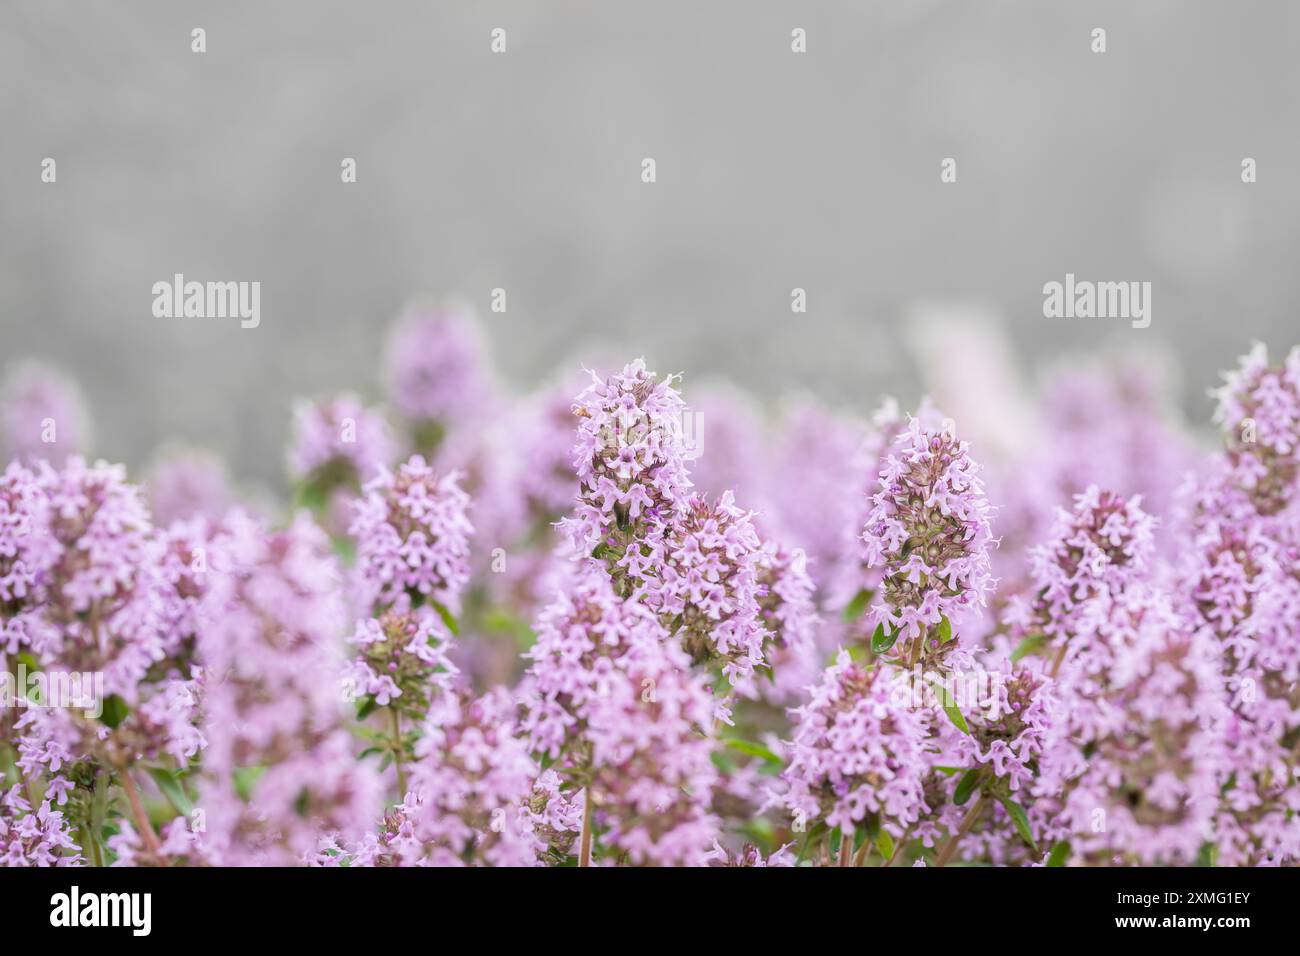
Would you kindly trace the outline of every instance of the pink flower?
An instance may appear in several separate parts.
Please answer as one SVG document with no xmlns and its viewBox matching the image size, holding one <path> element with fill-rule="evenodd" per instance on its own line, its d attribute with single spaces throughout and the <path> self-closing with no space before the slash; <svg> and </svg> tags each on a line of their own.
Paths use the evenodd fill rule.
<svg viewBox="0 0 1300 956">
<path fill-rule="evenodd" d="M 84 453 L 89 442 L 89 421 L 84 400 L 75 384 L 55 370 L 37 362 L 26 362 L 15 366 L 7 373 L 0 404 L 0 448 L 8 457 L 33 465 L 46 460 L 56 467 L 61 467 L 70 456 Z"/>
<path fill-rule="evenodd" d="M 665 537 L 691 486 L 686 471 L 682 419 L 684 406 L 671 376 L 661 381 L 639 359 L 605 380 L 592 373 L 592 382 L 577 398 L 572 408 L 579 421 L 573 455 L 579 483 L 576 514 L 563 522 L 580 554 L 598 553 L 617 582 L 619 593 L 626 596 L 639 592 L 645 577 L 662 559 Z"/>
<path fill-rule="evenodd" d="M 206 669 L 204 784 L 200 790 L 213 854 L 227 865 L 292 865 L 311 853 L 322 833 L 338 833 L 343 838 L 357 838 L 378 817 L 381 786 L 370 765 L 358 762 L 345 724 L 345 699 L 340 683 L 345 617 L 340 574 L 323 532 L 301 514 L 286 531 L 270 533 L 251 520 L 235 512 L 216 545 L 221 556 L 204 603 L 198 649 Z"/>
<path fill-rule="evenodd" d="M 868 814 L 878 814 L 882 825 L 897 837 L 926 811 L 922 782 L 929 768 L 924 748 L 928 723 L 926 711 L 909 707 L 893 689 L 890 670 L 879 666 L 868 668 L 853 662 L 847 652 L 843 651 L 810 692 L 809 702 L 790 711 L 795 723 L 788 764 L 782 775 L 789 785 L 785 800 L 788 809 L 806 820 L 824 819 L 827 825 L 848 831 L 863 823 Z"/>
<path fill-rule="evenodd" d="M 863 536 L 867 566 L 882 569 L 882 585 L 870 612 L 869 625 L 881 628 L 886 637 L 894 638 L 893 657 L 901 661 L 939 660 L 953 647 L 938 634 L 939 625 L 946 617 L 953 636 L 959 636 L 962 622 L 982 607 L 992 586 L 988 551 L 993 542 L 990 527 L 990 510 L 976 464 L 970 459 L 967 444 L 944 432 L 928 430 L 915 418 L 896 439 L 880 476 Z"/>
<path fill-rule="evenodd" d="M 472 527 L 467 515 L 469 499 L 459 486 L 456 472 L 439 476 L 417 455 L 398 468 L 396 475 L 384 470 L 366 486 L 364 497 L 356 504 L 350 532 L 357 540 L 357 570 L 363 606 L 391 606 L 431 599 L 455 611 L 459 606 L 460 594 L 469 577 L 468 556 Z"/>
<path fill-rule="evenodd" d="M 338 488 L 358 488 L 390 464 L 396 455 L 396 444 L 381 410 L 366 407 L 354 395 L 344 394 L 330 400 L 316 403 L 299 402 L 294 410 L 293 437 L 288 457 L 289 476 L 293 481 L 311 484 L 327 493 Z"/>
</svg>

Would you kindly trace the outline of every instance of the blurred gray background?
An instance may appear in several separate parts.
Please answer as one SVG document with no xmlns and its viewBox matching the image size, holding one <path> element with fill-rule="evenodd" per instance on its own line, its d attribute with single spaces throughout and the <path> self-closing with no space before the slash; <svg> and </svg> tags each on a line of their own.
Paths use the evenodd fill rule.
<svg viewBox="0 0 1300 956">
<path fill-rule="evenodd" d="M 884 390 L 915 396 L 918 372 L 905 342 L 919 302 L 1002 316 L 1029 371 L 1077 351 L 1165 343 L 1174 353 L 1189 414 L 1206 418 L 1205 390 L 1253 337 L 1282 349 L 1296 343 L 1300 206 L 1300 5 L 1284 2 L 888 2 L 337 2 L 6 2 L 0 17 L 0 358 L 43 357 L 78 377 L 91 402 L 97 454 L 139 465 L 168 438 L 209 445 L 230 456 L 240 477 L 279 481 L 292 396 L 351 388 L 377 397 L 383 328 L 412 299 L 458 297 L 478 307 L 504 378 L 523 389 L 575 356 L 645 354 L 658 369 L 733 378 L 767 400 L 795 388 L 865 411 Z M 1070 271 L 1082 278 L 1153 282 L 1153 326 L 1140 332 L 1119 321 L 1043 319 L 1041 287 Z M 178 272 L 197 280 L 260 280 L 262 327 L 243 331 L 234 320 L 154 319 L 150 287 Z M 796 285 L 808 290 L 809 313 L 792 316 L 788 296 Z M 508 314 L 487 311 L 491 288 L 508 290 Z M 939 161 L 957 158 L 958 183 L 939 184 Z M 359 183 L 339 182 L 343 156 L 358 159 Z M 1259 183 L 1240 183 L 1242 157 L 1258 159 Z M 790 53 L 791 28 L 808 30 L 808 54 Z M 490 54 L 489 31 L 508 30 L 508 53 Z M 41 184 L 40 161 L 57 158 L 58 184 Z M 190 29 L 206 28 L 208 53 L 190 53 Z M 657 159 L 658 183 L 639 182 L 643 156 Z M 1091 53 L 1090 31 L 1107 29 L 1108 53 Z"/>
</svg>

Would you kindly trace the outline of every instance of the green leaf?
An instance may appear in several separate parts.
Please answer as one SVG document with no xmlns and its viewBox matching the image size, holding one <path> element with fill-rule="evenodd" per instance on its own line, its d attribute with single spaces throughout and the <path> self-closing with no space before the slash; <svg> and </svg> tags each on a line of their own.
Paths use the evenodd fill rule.
<svg viewBox="0 0 1300 956">
<path fill-rule="evenodd" d="M 253 786 L 267 768 L 260 766 L 237 768 L 232 775 L 235 788 L 240 797 L 246 802 L 250 800 Z"/>
<path fill-rule="evenodd" d="M 801 864 L 805 858 L 810 848 L 816 844 L 827 831 L 827 826 L 823 820 L 818 820 L 808 832 L 796 861 L 796 865 Z"/>
<path fill-rule="evenodd" d="M 362 720 L 369 716 L 378 706 L 374 695 L 367 695 L 361 702 L 357 711 L 357 719 Z"/>
<path fill-rule="evenodd" d="M 742 753 L 761 759 L 766 762 L 780 765 L 782 761 L 780 757 L 772 751 L 764 746 L 737 738 L 729 738 L 725 740 L 727 746 Z"/>
<path fill-rule="evenodd" d="M 885 862 L 888 862 L 895 855 L 895 846 L 892 838 L 886 829 L 881 828 L 877 834 L 875 840 L 876 846 Z"/>
<path fill-rule="evenodd" d="M 976 789 L 981 779 L 981 768 L 972 768 L 965 773 L 959 781 L 955 789 L 953 799 L 954 804 L 960 806 L 965 804 Z"/>
<path fill-rule="evenodd" d="M 1217 865 L 1218 849 L 1217 845 L 1211 842 L 1207 842 L 1201 846 L 1196 862 L 1196 866 L 1213 867 Z"/>
<path fill-rule="evenodd" d="M 883 622 L 877 626 L 871 641 L 871 649 L 874 654 L 879 655 L 886 653 L 896 642 L 899 632 L 895 632 L 889 635 L 885 633 Z"/>
<path fill-rule="evenodd" d="M 951 622 L 945 615 L 941 617 L 938 627 L 938 634 L 941 644 L 945 644 L 953 640 L 953 634 Z"/>
<path fill-rule="evenodd" d="M 344 564 L 349 566 L 355 563 L 355 558 L 356 550 L 354 540 L 345 536 L 333 537 L 332 543 L 335 554 L 339 557 Z"/>
<path fill-rule="evenodd" d="M 171 805 L 180 815 L 188 817 L 193 809 L 193 805 L 187 796 L 176 772 L 162 768 L 148 768 L 147 772 Z"/>
<path fill-rule="evenodd" d="M 322 512 L 328 503 L 328 494 L 319 482 L 306 481 L 299 485 L 293 494 L 293 511 L 305 508 L 315 513 Z"/>
<path fill-rule="evenodd" d="M 933 769 L 946 775 L 947 776 L 952 776 L 962 772 L 961 768 L 957 767 L 938 765 L 936 765 Z"/>
<path fill-rule="evenodd" d="M 855 620 L 865 611 L 874 594 L 874 590 L 867 588 L 862 588 L 853 597 L 843 610 L 843 619 L 846 623 Z"/>
<path fill-rule="evenodd" d="M 941 682 L 934 681 L 930 684 L 939 694 L 944 711 L 954 725 L 963 733 L 969 735 L 970 729 L 963 715 L 949 691 Z"/>
<path fill-rule="evenodd" d="M 1034 853 L 1038 854 L 1038 849 L 1032 835 L 1027 814 L 1022 806 L 1006 797 L 998 797 L 1000 801 L 1010 816 L 1019 834 L 1029 846 Z"/>
<path fill-rule="evenodd" d="M 440 602 L 432 598 L 428 598 L 429 603 L 439 615 L 453 636 L 459 636 L 460 632 L 455 618 L 447 607 Z"/>
<path fill-rule="evenodd" d="M 1046 634 L 1036 634 L 1025 638 L 1012 653 L 1009 660 L 1014 663 L 1033 652 L 1047 640 Z"/>
<path fill-rule="evenodd" d="M 1046 865 L 1049 867 L 1063 867 L 1070 854 L 1071 846 L 1068 841 L 1059 841 L 1052 849 Z"/>
<path fill-rule="evenodd" d="M 100 718 L 101 722 L 113 729 L 117 728 L 129 714 L 129 707 L 120 695 L 112 694 L 103 701 L 102 712 Z"/>
</svg>

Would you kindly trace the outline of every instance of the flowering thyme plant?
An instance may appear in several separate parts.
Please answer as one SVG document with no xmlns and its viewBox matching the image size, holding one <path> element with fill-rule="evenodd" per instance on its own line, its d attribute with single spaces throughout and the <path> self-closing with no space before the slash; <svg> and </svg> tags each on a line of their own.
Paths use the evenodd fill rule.
<svg viewBox="0 0 1300 956">
<path fill-rule="evenodd" d="M 612 866 L 1285 865 L 1300 861 L 1300 349 L 1275 364 L 1259 345 L 1217 389 L 1218 449 L 1200 456 L 1139 368 L 1063 374 L 1039 408 L 1044 438 L 1029 452 L 968 440 L 926 400 L 910 415 L 890 401 L 868 421 L 802 401 L 767 430 L 756 406 L 727 388 L 706 392 L 697 421 L 677 376 L 657 376 L 642 360 L 520 397 L 499 390 L 470 317 L 438 309 L 405 317 L 387 347 L 387 405 L 347 395 L 297 407 L 288 457 L 296 502 L 281 512 L 245 501 L 217 458 L 195 450 L 160 458 L 141 486 L 118 466 L 82 458 L 90 424 L 74 388 L 54 372 L 25 364 L 0 392 L 0 693 L 0 865 Z"/>
</svg>

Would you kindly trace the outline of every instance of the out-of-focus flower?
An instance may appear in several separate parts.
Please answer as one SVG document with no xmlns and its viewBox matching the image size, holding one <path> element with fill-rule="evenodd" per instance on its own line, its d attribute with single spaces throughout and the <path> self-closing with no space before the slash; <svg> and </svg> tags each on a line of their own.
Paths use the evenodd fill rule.
<svg viewBox="0 0 1300 956">
<path fill-rule="evenodd" d="M 55 467 L 61 467 L 69 457 L 85 452 L 89 443 L 89 420 L 81 394 L 75 384 L 55 370 L 39 362 L 25 362 L 12 367 L 7 373 L 0 400 L 0 450 L 10 458 L 33 464 L 42 460 L 48 461 Z"/>
<path fill-rule="evenodd" d="M 754 681 L 758 695 L 775 703 L 790 703 L 816 680 L 822 668 L 815 635 L 820 622 L 813 601 L 813 584 L 806 571 L 806 558 L 802 551 L 789 549 L 773 541 L 763 545 L 756 577 L 760 622 L 770 636 L 764 655 L 772 679 Z"/>
<path fill-rule="evenodd" d="M 1294 637 L 1300 629 L 1300 527 L 1294 506 L 1275 509 L 1293 496 L 1280 484 L 1261 500 L 1254 459 L 1231 450 L 1185 488 L 1182 550 L 1176 573 L 1189 624 L 1215 649 L 1231 710 L 1223 730 L 1231 772 L 1223 787 L 1216 827 L 1217 862 L 1222 865 L 1277 865 L 1300 858 L 1300 835 L 1292 819 L 1300 806 L 1300 790 L 1293 782 L 1294 747 L 1288 742 L 1300 725 L 1300 646 Z"/>
<path fill-rule="evenodd" d="M 144 484 L 147 500 L 154 522 L 162 528 L 175 521 L 199 517 L 217 520 L 230 507 L 234 499 L 228 481 L 225 465 L 219 457 L 207 450 L 177 450 L 166 453 L 154 463 Z"/>
<path fill-rule="evenodd" d="M 634 864 L 675 865 L 701 863 L 714 838 L 715 822 L 708 809 L 716 774 L 709 756 L 710 742 L 706 732 L 714 723 L 712 699 L 701 678 L 691 672 L 690 661 L 643 604 L 616 597 L 606 574 L 590 565 L 539 617 L 536 642 L 527 654 L 532 663 L 519 692 L 523 728 L 533 750 L 548 756 L 571 790 L 584 789 L 593 804 L 593 826 L 602 830 L 597 844 L 611 858 L 623 858 Z"/>
<path fill-rule="evenodd" d="M 323 497 L 339 488 L 357 490 L 396 458 L 396 445 L 387 422 L 379 409 L 366 407 L 355 395 L 344 394 L 323 402 L 300 402 L 295 406 L 292 437 L 288 458 L 289 478 L 318 490 Z"/>
<path fill-rule="evenodd" d="M 767 468 L 764 428 L 760 411 L 744 393 L 732 386 L 715 385 L 691 392 L 691 409 L 685 418 L 684 441 L 688 451 L 691 478 L 695 492 L 715 498 L 730 490 L 750 508 L 764 508 L 767 490 L 764 486 Z"/>
<path fill-rule="evenodd" d="M 412 427 L 415 451 L 427 454 L 434 452 L 448 428 L 455 423 L 480 417 L 493 392 L 481 334 L 476 323 L 468 314 L 453 310 L 412 311 L 396 324 L 390 333 L 386 348 L 386 364 L 389 399 Z"/>
<path fill-rule="evenodd" d="M 169 674 L 187 676 L 195 662 L 197 635 L 200 627 L 199 616 L 203 599 L 212 580 L 214 553 L 213 542 L 221 532 L 222 525 L 209 519 L 195 518 L 177 521 L 157 533 L 160 544 L 159 569 L 164 585 L 161 592 L 161 609 L 164 657 L 159 666 Z"/>
<path fill-rule="evenodd" d="M 791 844 L 783 845 L 766 857 L 762 853 L 760 849 L 752 844 L 746 843 L 736 852 L 730 852 L 715 841 L 712 852 L 707 856 L 708 865 L 715 867 L 795 867 L 795 857 L 790 851 Z"/>
<path fill-rule="evenodd" d="M 1216 662 L 1207 645 L 1193 634 L 1180 630 L 1177 619 L 1159 592 L 1145 593 L 1140 613 L 1113 627 L 1109 666 L 1092 671 L 1087 657 L 1068 661 L 1060 679 L 1069 707 L 1045 745 L 1036 792 L 1042 799 L 1059 804 L 1059 812 L 1051 815 L 1052 838 L 1069 840 L 1074 858 L 1090 864 L 1192 865 L 1206 843 L 1213 839 L 1213 826 L 1228 762 L 1223 726 L 1228 713 Z"/>
<path fill-rule="evenodd" d="M 74 456 L 60 472 L 42 465 L 41 483 L 49 504 L 49 532 L 56 551 L 48 575 L 41 633 L 33 642 L 33 650 L 48 669 L 85 673 L 103 672 L 105 693 L 120 695 L 128 704 L 137 700 L 139 684 L 154 663 L 165 655 L 161 616 L 163 580 L 159 571 L 160 545 L 153 532 L 138 488 L 127 483 L 124 468 L 100 462 L 91 466 Z"/>
<path fill-rule="evenodd" d="M 866 433 L 859 422 L 837 415 L 814 401 L 802 400 L 787 406 L 776 429 L 764 507 L 771 510 L 759 519 L 764 533 L 803 550 L 808 558 L 808 571 L 821 593 L 827 591 L 842 572 L 842 564 L 856 560 L 858 547 L 845 533 L 845 528 L 852 527 L 859 510 L 860 481 L 855 472 L 855 457 Z M 819 596 L 819 606 L 827 606 Z"/>
<path fill-rule="evenodd" d="M 1238 485 L 1247 491 L 1261 515 L 1276 514 L 1295 498 L 1297 481 L 1300 476 L 1300 347 L 1293 349 L 1281 367 L 1270 367 L 1266 347 L 1258 342 L 1234 371 L 1225 375 L 1225 384 L 1214 393 L 1219 400 L 1214 419 L 1224 428 L 1228 441 L 1228 453 Z"/>
<path fill-rule="evenodd" d="M 32 628 L 36 625 L 43 597 L 42 587 L 58 554 L 58 548 L 49 530 L 49 503 L 38 482 L 37 476 L 17 462 L 12 462 L 0 476 L 0 654 L 14 655 L 33 642 Z"/>
<path fill-rule="evenodd" d="M 200 790 L 213 854 L 225 865 L 293 865 L 313 850 L 321 833 L 337 833 L 347 839 L 356 839 L 379 816 L 380 782 L 369 765 L 357 762 L 344 721 L 344 696 L 339 687 L 346 616 L 341 593 L 341 576 L 323 532 L 303 514 L 285 531 L 270 533 L 248 518 L 234 512 L 218 544 L 222 556 L 205 600 L 198 646 L 206 667 L 204 786 Z"/>
<path fill-rule="evenodd" d="M 161 866 L 210 866 L 215 864 L 208 848 L 205 831 L 191 826 L 191 821 L 184 817 L 179 817 L 162 826 L 159 836 L 159 851 L 154 853 L 144 846 L 134 826 L 127 820 L 121 821 L 121 830 L 106 841 L 108 849 L 116 856 L 113 867 Z"/>
<path fill-rule="evenodd" d="M 531 662 L 519 690 L 522 708 L 521 730 L 528 736 L 530 748 L 555 762 L 567 752 L 580 761 L 580 742 L 587 723 L 587 708 L 601 692 L 603 676 L 635 647 L 645 644 L 667 644 L 670 638 L 654 614 L 640 602 L 619 600 L 599 567 L 582 566 L 568 588 L 556 593 L 552 602 L 539 615 L 535 628 L 538 638 L 523 656 Z"/>
<path fill-rule="evenodd" d="M 411 788 L 402 804 L 386 816 L 379 833 L 368 835 L 344 852 L 352 865 L 373 866 L 537 866 L 544 845 L 535 833 L 528 803 L 538 769 L 514 731 L 514 702 L 507 690 L 498 688 L 476 699 L 463 694 L 444 694 L 432 703 L 417 750 Z"/>
</svg>

